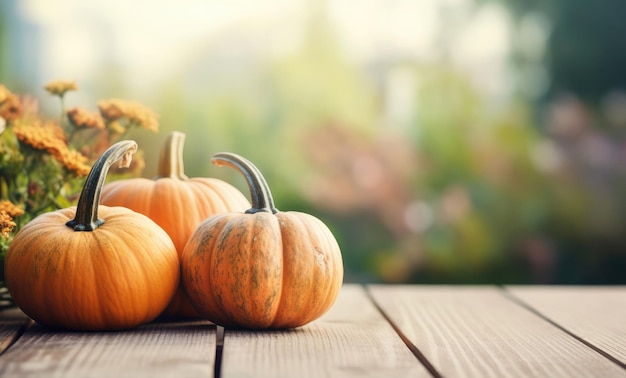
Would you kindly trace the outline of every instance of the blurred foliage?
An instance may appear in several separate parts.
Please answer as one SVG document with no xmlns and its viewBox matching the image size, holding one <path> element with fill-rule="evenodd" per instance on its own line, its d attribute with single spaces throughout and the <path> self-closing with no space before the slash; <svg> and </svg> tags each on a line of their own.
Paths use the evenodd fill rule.
<svg viewBox="0 0 626 378">
<path fill-rule="evenodd" d="M 301 50 L 280 59 L 256 63 L 255 69 L 228 67 L 231 76 L 224 75 L 209 51 L 161 90 L 152 106 L 160 113 L 161 134 L 136 136 L 145 151 L 147 176 L 156 167 L 159 140 L 172 129 L 188 133 L 185 151 L 186 170 L 189 175 L 222 177 L 247 192 L 241 177 L 209 165 L 211 154 L 225 150 L 241 153 L 258 165 L 271 185 L 278 209 L 308 211 L 328 223 L 343 249 L 347 281 L 455 283 L 626 283 L 626 240 L 621 229 L 626 217 L 626 159 L 624 139 L 626 117 L 624 25 L 619 18 L 626 5 L 613 1 L 556 0 L 552 1 L 480 0 L 475 3 L 503 3 L 512 13 L 512 64 L 520 95 L 493 102 L 467 74 L 446 59 L 445 51 L 437 61 L 390 59 L 363 68 L 346 56 L 321 8 L 314 9 Z M 409 93 L 408 116 L 401 123 L 388 119 L 388 78 L 400 73 L 402 91 Z M 545 49 L 526 50 L 523 30 L 530 16 L 546 27 Z M 536 92 L 522 90 L 536 72 L 545 72 L 545 90 Z"/>
</svg>

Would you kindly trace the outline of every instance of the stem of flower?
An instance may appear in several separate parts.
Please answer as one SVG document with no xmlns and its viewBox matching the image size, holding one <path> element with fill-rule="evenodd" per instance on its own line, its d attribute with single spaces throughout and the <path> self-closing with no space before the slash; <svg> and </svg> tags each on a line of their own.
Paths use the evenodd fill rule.
<svg viewBox="0 0 626 378">
<path fill-rule="evenodd" d="M 64 94 L 62 94 L 58 97 L 60 97 L 61 109 L 59 126 L 60 125 L 62 129 L 63 128 L 65 115 L 65 105 Z"/>
</svg>

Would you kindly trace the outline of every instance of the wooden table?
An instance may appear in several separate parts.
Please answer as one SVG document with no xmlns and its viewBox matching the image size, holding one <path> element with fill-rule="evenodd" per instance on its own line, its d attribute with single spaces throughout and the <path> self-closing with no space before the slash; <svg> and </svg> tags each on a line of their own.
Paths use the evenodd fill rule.
<svg viewBox="0 0 626 378">
<path fill-rule="evenodd" d="M 156 322 L 130 331 L 85 333 L 50 331 L 32 322 L 16 309 L 0 312 L 0 377 L 225 377 L 465 377 L 626 377 L 626 287 L 563 287 L 427 286 L 405 285 L 399 286 L 346 284 L 333 308 L 321 318 L 301 328 L 278 331 L 258 332 L 224 329 L 205 321 L 187 322 Z"/>
</svg>

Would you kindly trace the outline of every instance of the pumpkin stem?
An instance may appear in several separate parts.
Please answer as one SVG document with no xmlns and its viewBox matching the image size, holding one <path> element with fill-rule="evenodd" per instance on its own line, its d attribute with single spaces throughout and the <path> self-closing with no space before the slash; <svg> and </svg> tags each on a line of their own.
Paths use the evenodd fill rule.
<svg viewBox="0 0 626 378">
<path fill-rule="evenodd" d="M 78 201 L 75 218 L 65 224 L 76 231 L 92 231 L 104 223 L 104 220 L 98 218 L 98 208 L 102 189 L 108 172 L 111 165 L 115 162 L 121 159 L 120 167 L 128 168 L 132 159 L 132 155 L 136 152 L 138 147 L 136 142 L 131 140 L 117 142 L 107 149 L 93 165 L 87 178 Z"/>
<path fill-rule="evenodd" d="M 176 131 L 172 131 L 167 137 L 160 152 L 159 162 L 155 179 L 162 178 L 170 178 L 182 180 L 188 180 L 188 176 L 186 176 L 184 172 L 183 151 L 186 134 Z"/>
<path fill-rule="evenodd" d="M 275 214 L 279 211 L 275 207 L 271 192 L 267 183 L 260 171 L 255 165 L 245 158 L 239 155 L 232 153 L 225 152 L 215 154 L 212 159 L 212 163 L 218 166 L 228 166 L 235 169 L 244 176 L 250 191 L 252 208 L 246 211 L 246 213 L 253 214 L 259 212 L 270 212 Z"/>
</svg>

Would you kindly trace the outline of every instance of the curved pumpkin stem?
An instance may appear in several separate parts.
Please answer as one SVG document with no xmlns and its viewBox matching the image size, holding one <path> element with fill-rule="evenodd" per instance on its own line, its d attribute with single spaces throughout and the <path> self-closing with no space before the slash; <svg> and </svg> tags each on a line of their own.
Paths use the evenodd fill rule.
<svg viewBox="0 0 626 378">
<path fill-rule="evenodd" d="M 111 165 L 115 162 L 121 159 L 120 167 L 128 168 L 132 159 L 132 155 L 136 152 L 138 147 L 136 142 L 131 140 L 127 140 L 116 143 L 107 149 L 94 164 L 90 171 L 79 198 L 75 218 L 65 224 L 76 231 L 92 231 L 104 223 L 104 220 L 98 218 L 98 208 L 102 189 L 108 172 Z"/>
<path fill-rule="evenodd" d="M 172 131 L 167 137 L 160 151 L 159 162 L 155 179 L 162 178 L 170 178 L 184 180 L 188 180 L 188 176 L 186 176 L 184 172 L 183 151 L 186 134 L 176 131 Z"/>
<path fill-rule="evenodd" d="M 253 214 L 259 212 L 270 212 L 275 214 L 279 211 L 275 207 L 271 192 L 267 183 L 260 171 L 255 165 L 245 158 L 239 155 L 232 153 L 225 152 L 215 154 L 212 159 L 212 163 L 218 166 L 228 166 L 235 169 L 243 175 L 246 181 L 250 191 L 252 208 L 246 211 L 246 213 Z"/>
</svg>

